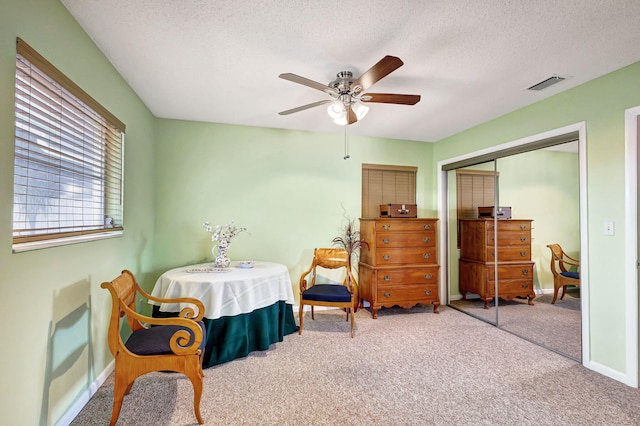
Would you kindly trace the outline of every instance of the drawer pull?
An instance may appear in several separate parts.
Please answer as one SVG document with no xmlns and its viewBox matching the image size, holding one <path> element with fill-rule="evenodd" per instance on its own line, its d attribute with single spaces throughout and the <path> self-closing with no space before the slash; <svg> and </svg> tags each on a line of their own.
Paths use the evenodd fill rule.
<svg viewBox="0 0 640 426">
<path fill-rule="evenodd" d="M 527 225 L 523 224 L 521 225 L 520 226 L 521 230 L 525 230 L 527 229 Z"/>
<path fill-rule="evenodd" d="M 430 237 L 425 237 L 424 239 L 423 237 L 423 242 L 425 243 L 429 243 L 431 241 Z"/>
<path fill-rule="evenodd" d="M 389 230 L 391 226 L 388 224 L 383 224 L 382 227 L 385 230 Z"/>
<path fill-rule="evenodd" d="M 424 293 L 426 295 L 431 295 L 432 293 L 432 291 L 430 290 L 425 290 Z"/>
<path fill-rule="evenodd" d="M 430 230 L 431 228 L 431 224 L 425 224 L 424 227 L 425 230 Z"/>
<path fill-rule="evenodd" d="M 529 273 L 528 269 L 523 269 L 522 272 L 522 274 L 526 276 L 527 274 L 528 276 L 528 271 Z"/>
<path fill-rule="evenodd" d="M 522 236 L 521 238 L 520 236 L 520 241 L 523 242 L 524 242 L 528 239 L 524 236 Z"/>
<path fill-rule="evenodd" d="M 423 258 L 425 259 L 429 259 L 431 257 L 431 253 L 423 253 Z"/>
<path fill-rule="evenodd" d="M 524 257 L 527 255 L 527 252 L 525 251 L 521 251 L 520 254 L 523 258 Z"/>
<path fill-rule="evenodd" d="M 385 260 L 390 260 L 391 256 L 386 254 L 381 257 Z"/>
<path fill-rule="evenodd" d="M 391 281 L 391 276 L 385 276 L 384 275 L 383 280 L 389 282 L 387 281 Z"/>
<path fill-rule="evenodd" d="M 526 289 L 530 286 L 527 284 L 523 284 L 522 287 L 524 289 Z"/>
<path fill-rule="evenodd" d="M 430 273 L 428 273 L 424 275 L 424 278 L 428 280 L 432 279 L 433 277 L 434 276 Z"/>
<path fill-rule="evenodd" d="M 391 295 L 391 293 L 387 293 L 389 292 L 385 293 L 382 295 L 386 298 L 389 298 Z"/>
<path fill-rule="evenodd" d="M 383 238 L 382 240 L 383 244 L 388 244 L 390 243 L 390 239 L 388 238 Z"/>
</svg>

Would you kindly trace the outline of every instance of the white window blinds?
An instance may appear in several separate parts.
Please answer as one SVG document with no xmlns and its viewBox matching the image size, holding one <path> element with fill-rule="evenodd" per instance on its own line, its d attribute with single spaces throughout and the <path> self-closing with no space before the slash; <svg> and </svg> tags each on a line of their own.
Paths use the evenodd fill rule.
<svg viewBox="0 0 640 426">
<path fill-rule="evenodd" d="M 16 63 L 15 106 L 15 134 L 13 236 L 14 244 L 123 229 L 122 186 L 124 125 L 19 38 Z"/>
</svg>

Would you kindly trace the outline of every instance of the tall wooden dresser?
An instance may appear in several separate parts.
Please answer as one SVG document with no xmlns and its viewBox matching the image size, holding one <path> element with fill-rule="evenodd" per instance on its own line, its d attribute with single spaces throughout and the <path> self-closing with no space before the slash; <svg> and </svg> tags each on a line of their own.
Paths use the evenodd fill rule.
<svg viewBox="0 0 640 426">
<path fill-rule="evenodd" d="M 360 297 L 369 302 L 375 319 L 381 307 L 391 307 L 395 305 L 408 309 L 419 303 L 432 303 L 437 314 L 440 303 L 438 292 L 438 280 L 439 266 L 437 262 L 437 219 L 409 218 L 373 218 L 371 219 L 360 219 L 360 230 L 362 239 L 366 241 L 369 247 L 362 247 L 360 254 L 359 273 Z"/>
<path fill-rule="evenodd" d="M 468 292 L 478 294 L 484 302 L 484 308 L 488 310 L 488 304 L 495 296 L 495 232 L 494 219 L 490 218 L 483 219 L 460 219 L 460 228 L 459 288 L 464 301 Z M 534 264 L 531 260 L 531 220 L 508 219 L 497 221 L 497 242 L 498 296 L 505 300 L 511 300 L 515 297 L 527 297 L 530 305 L 536 296 L 533 285 L 533 270 Z"/>
</svg>

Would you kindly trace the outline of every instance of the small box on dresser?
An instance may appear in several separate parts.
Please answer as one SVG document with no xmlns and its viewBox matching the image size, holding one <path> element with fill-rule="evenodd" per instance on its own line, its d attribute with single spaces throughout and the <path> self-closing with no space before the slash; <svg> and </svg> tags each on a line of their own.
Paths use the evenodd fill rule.
<svg viewBox="0 0 640 426">
<path fill-rule="evenodd" d="M 380 217 L 385 218 L 417 218 L 417 204 L 393 204 L 389 203 L 380 205 Z"/>
<path fill-rule="evenodd" d="M 374 318 L 382 307 L 391 307 L 397 305 L 405 309 L 409 309 L 419 303 L 432 303 L 436 314 L 440 304 L 438 292 L 438 282 L 439 266 L 437 262 L 437 219 L 409 218 L 374 218 L 370 219 L 360 219 L 360 230 L 362 239 L 366 241 L 369 246 L 361 248 L 359 270 L 360 298 L 369 302 Z"/>
</svg>

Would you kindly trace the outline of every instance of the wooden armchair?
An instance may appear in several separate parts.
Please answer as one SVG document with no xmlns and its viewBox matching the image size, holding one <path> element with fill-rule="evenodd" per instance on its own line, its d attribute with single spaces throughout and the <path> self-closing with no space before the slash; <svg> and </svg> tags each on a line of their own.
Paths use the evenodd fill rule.
<svg viewBox="0 0 640 426">
<path fill-rule="evenodd" d="M 567 255 L 563 250 L 559 244 L 551 244 L 546 246 L 551 250 L 550 268 L 554 278 L 554 295 L 551 303 L 555 305 L 559 289 L 562 288 L 562 294 L 560 298 L 562 300 L 565 296 L 567 284 L 568 285 L 580 286 L 579 268 L 580 266 L 580 261 Z M 571 267 L 575 267 L 578 271 L 569 271 Z"/>
<path fill-rule="evenodd" d="M 203 387 L 202 357 L 204 353 L 205 335 L 203 322 L 204 306 L 200 300 L 188 298 L 162 299 L 150 295 L 141 289 L 130 271 L 124 270 L 114 281 L 101 283 L 101 287 L 109 290 L 112 297 L 112 309 L 108 332 L 108 344 L 111 352 L 115 358 L 114 402 L 110 424 L 112 426 L 117 422 L 124 398 L 130 391 L 136 378 L 153 371 L 174 371 L 186 375 L 191 381 L 194 391 L 194 408 L 196 417 L 199 424 L 203 423 L 200 411 L 200 403 Z M 197 311 L 190 307 L 183 309 L 178 318 L 155 318 L 142 315 L 136 311 L 137 294 L 147 299 L 158 302 L 173 303 L 180 302 L 193 304 Z M 125 316 L 132 333 L 125 343 L 120 334 L 122 320 Z"/>
<path fill-rule="evenodd" d="M 314 306 L 327 306 L 347 309 L 347 321 L 351 316 L 351 337 L 354 338 L 354 304 L 358 299 L 358 285 L 352 274 L 347 252 L 343 249 L 331 248 L 316 248 L 311 266 L 300 277 L 299 329 L 299 334 L 302 335 L 303 325 L 303 307 L 310 304 L 312 317 L 314 320 Z M 330 269 L 346 268 L 346 276 L 342 284 L 316 284 L 317 271 L 318 267 Z M 310 282 L 306 280 L 310 274 Z"/>
</svg>

